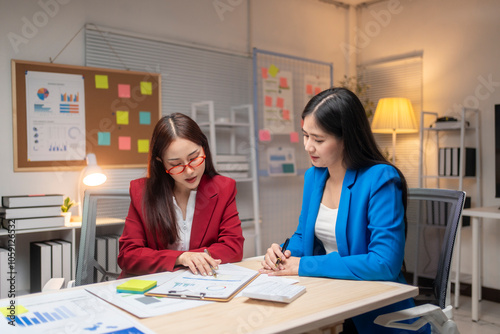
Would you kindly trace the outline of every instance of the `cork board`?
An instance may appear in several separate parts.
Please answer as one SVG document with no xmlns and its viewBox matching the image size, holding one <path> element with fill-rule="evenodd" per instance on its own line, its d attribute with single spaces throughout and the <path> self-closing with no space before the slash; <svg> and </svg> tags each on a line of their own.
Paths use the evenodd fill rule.
<svg viewBox="0 0 500 334">
<path fill-rule="evenodd" d="M 161 116 L 161 76 L 157 73 L 139 72 L 57 64 L 12 60 L 12 69 L 14 168 L 16 172 L 31 171 L 79 170 L 86 165 L 85 155 L 92 152 L 96 155 L 99 166 L 106 168 L 138 168 L 147 166 L 149 142 L 155 125 Z M 49 100 L 55 103 L 49 104 Z"/>
</svg>

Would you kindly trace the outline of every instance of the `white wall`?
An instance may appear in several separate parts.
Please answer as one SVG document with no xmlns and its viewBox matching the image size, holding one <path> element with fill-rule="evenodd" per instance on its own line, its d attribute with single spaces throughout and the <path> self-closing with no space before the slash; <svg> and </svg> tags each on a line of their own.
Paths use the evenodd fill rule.
<svg viewBox="0 0 500 334">
<path fill-rule="evenodd" d="M 0 111 L 0 155 L 0 195 L 47 193 L 64 193 L 76 199 L 78 172 L 13 172 L 12 108 L 10 60 L 15 59 L 46 62 L 57 55 L 76 34 L 75 38 L 57 58 L 56 63 L 63 64 L 84 65 L 84 32 L 77 33 L 87 22 L 146 36 L 195 45 L 199 45 L 239 53 L 249 53 L 253 47 L 336 63 L 335 78 L 342 78 L 344 61 L 337 47 L 344 37 L 346 10 L 314 0 L 253 0 L 250 7 L 247 0 L 172 0 L 124 1 L 110 0 L 105 1 L 91 0 L 62 0 L 18 1 L 0 0 L 0 98 L 3 107 Z M 248 17 L 252 17 L 249 30 Z"/>
<path fill-rule="evenodd" d="M 500 199 L 495 199 L 494 128 L 494 104 L 500 104 L 500 68 L 499 64 L 500 46 L 498 35 L 500 28 L 500 4 L 494 0 L 442 0 L 398 1 L 393 0 L 374 5 L 362 10 L 358 23 L 360 47 L 358 51 L 358 61 L 363 62 L 419 50 L 424 52 L 423 109 L 445 115 L 459 116 L 460 106 L 472 107 L 481 109 L 482 190 L 483 205 L 500 205 Z M 498 221 L 484 220 L 484 286 L 500 289 L 500 225 Z M 462 234 L 462 266 L 465 272 L 471 273 L 471 229 L 465 229 Z"/>
</svg>

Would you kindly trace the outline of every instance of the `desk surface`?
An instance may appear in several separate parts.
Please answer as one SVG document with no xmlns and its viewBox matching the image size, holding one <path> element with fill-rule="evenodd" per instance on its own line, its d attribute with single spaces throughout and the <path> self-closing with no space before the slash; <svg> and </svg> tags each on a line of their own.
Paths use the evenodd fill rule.
<svg viewBox="0 0 500 334">
<path fill-rule="evenodd" d="M 354 281 L 295 276 L 292 278 L 300 280 L 299 284 L 306 286 L 307 292 L 292 303 L 286 304 L 249 299 L 245 297 L 236 298 L 228 302 L 220 302 L 166 315 L 139 320 L 141 323 L 158 333 L 232 333 L 236 332 L 249 333 L 298 333 L 341 322 L 345 319 L 418 295 L 418 287 L 388 282 Z M 238 264 L 248 268 L 258 270 L 262 256 L 245 260 Z"/>
<path fill-rule="evenodd" d="M 462 212 L 463 217 L 464 216 L 469 216 L 474 217 L 489 218 L 500 219 L 500 210 L 498 206 L 491 206 L 489 207 L 480 207 L 464 209 Z"/>
</svg>

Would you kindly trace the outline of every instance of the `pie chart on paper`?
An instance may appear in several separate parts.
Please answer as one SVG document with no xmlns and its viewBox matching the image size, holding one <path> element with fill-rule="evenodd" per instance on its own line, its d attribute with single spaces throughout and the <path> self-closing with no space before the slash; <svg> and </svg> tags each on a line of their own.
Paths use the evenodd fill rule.
<svg viewBox="0 0 500 334">
<path fill-rule="evenodd" d="M 49 91 L 45 88 L 39 88 L 37 94 L 38 96 L 42 101 L 46 99 L 49 95 Z"/>
</svg>

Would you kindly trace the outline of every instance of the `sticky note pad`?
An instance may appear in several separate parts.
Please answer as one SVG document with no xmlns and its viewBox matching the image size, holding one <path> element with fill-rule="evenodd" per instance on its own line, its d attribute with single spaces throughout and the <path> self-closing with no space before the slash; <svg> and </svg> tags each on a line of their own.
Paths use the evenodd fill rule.
<svg viewBox="0 0 500 334">
<path fill-rule="evenodd" d="M 152 83 L 150 82 L 140 82 L 141 94 L 146 95 L 152 95 Z"/>
<path fill-rule="evenodd" d="M 284 98 L 280 97 L 277 97 L 276 100 L 276 106 L 279 108 L 283 108 L 284 106 Z"/>
<path fill-rule="evenodd" d="M 268 72 L 272 77 L 276 77 L 277 73 L 278 75 L 279 70 L 280 69 L 273 64 L 271 64 L 268 70 Z"/>
<path fill-rule="evenodd" d="M 134 293 L 141 294 L 148 291 L 157 286 L 157 281 L 151 280 L 130 279 L 124 283 L 117 286 L 117 292 L 124 293 Z"/>
<path fill-rule="evenodd" d="M 109 88 L 108 83 L 108 76 L 106 75 L 95 75 L 95 85 L 97 89 L 107 89 Z"/>
<path fill-rule="evenodd" d="M 24 307 L 21 305 L 16 305 L 16 306 L 11 308 L 7 307 L 0 307 L 0 313 L 5 317 L 12 315 L 20 315 L 28 312 L 28 310 Z M 11 313 L 13 308 L 14 312 L 15 313 Z"/>
<path fill-rule="evenodd" d="M 138 142 L 138 153 L 148 153 L 149 151 L 149 139 L 139 139 Z"/>
<path fill-rule="evenodd" d="M 118 146 L 119 150 L 131 150 L 131 137 L 127 136 L 119 136 L 118 139 Z"/>
<path fill-rule="evenodd" d="M 105 146 L 110 146 L 111 139 L 110 134 L 110 132 L 98 132 L 98 145 Z"/>
<path fill-rule="evenodd" d="M 118 96 L 121 98 L 130 98 L 130 85 L 126 84 L 118 84 Z"/>
<path fill-rule="evenodd" d="M 116 123 L 119 124 L 128 125 L 129 123 L 129 112 L 127 111 L 117 111 L 116 114 Z"/>
<path fill-rule="evenodd" d="M 264 67 L 262 68 L 261 69 L 261 75 L 263 79 L 267 79 L 268 77 L 268 69 Z"/>
<path fill-rule="evenodd" d="M 298 132 L 291 132 L 290 135 L 290 142 L 293 143 L 298 143 L 299 141 L 299 136 Z"/>
<path fill-rule="evenodd" d="M 265 129 L 261 129 L 260 131 L 259 129 L 259 140 L 262 141 L 271 141 L 271 134 L 269 130 Z"/>
<path fill-rule="evenodd" d="M 151 113 L 147 111 L 140 111 L 139 114 L 139 124 L 147 125 L 151 124 Z"/>
</svg>

